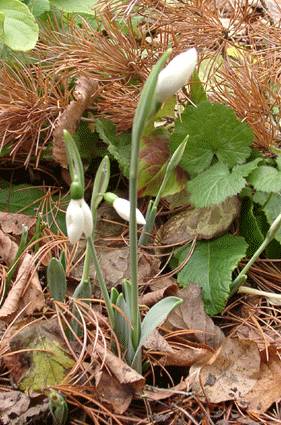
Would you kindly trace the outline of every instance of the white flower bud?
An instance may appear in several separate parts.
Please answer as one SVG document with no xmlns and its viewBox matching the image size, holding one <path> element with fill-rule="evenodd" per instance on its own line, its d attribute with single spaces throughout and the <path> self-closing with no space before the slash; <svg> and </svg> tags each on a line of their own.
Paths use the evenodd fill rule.
<svg viewBox="0 0 281 425">
<path fill-rule="evenodd" d="M 196 48 L 191 48 L 179 54 L 173 58 L 170 62 L 159 74 L 157 83 L 156 88 L 156 100 L 161 103 L 162 103 L 168 98 L 175 94 L 179 89 L 181 89 L 190 78 L 196 66 L 198 57 Z"/>
<path fill-rule="evenodd" d="M 117 197 L 113 202 L 113 207 L 120 217 L 127 221 L 130 221 L 130 203 L 128 200 L 121 198 Z M 143 225 L 146 223 L 145 219 L 143 215 L 138 208 L 137 210 L 136 208 L 136 218 L 137 224 Z"/>
<path fill-rule="evenodd" d="M 84 199 L 71 199 L 66 212 L 66 221 L 67 233 L 70 241 L 73 245 L 80 239 L 83 233 L 87 237 L 91 237 L 93 230 L 93 220 L 91 211 L 88 205 Z"/>
</svg>

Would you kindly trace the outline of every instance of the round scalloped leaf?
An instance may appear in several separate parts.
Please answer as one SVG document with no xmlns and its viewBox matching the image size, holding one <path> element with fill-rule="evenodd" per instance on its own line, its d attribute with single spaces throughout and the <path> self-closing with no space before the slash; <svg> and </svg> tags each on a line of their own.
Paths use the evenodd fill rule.
<svg viewBox="0 0 281 425">
<path fill-rule="evenodd" d="M 207 101 L 199 103 L 198 107 L 188 106 L 176 122 L 175 130 L 171 138 L 171 146 L 173 151 L 177 148 L 187 135 L 189 135 L 187 146 L 180 165 L 188 172 L 193 175 L 202 172 L 211 165 L 214 157 L 231 168 L 236 165 L 244 162 L 249 156 L 251 151 L 250 146 L 253 139 L 252 131 L 248 125 L 237 118 L 233 110 L 226 106 L 221 104 L 214 104 Z"/>
<path fill-rule="evenodd" d="M 27 6 L 18 0 L 0 0 L 0 10 L 1 16 L 5 18 L 2 24 L 3 28 L 2 39 L 4 43 L 13 50 L 18 51 L 27 51 L 33 49 L 38 39 L 39 29 L 34 17 Z"/>
</svg>

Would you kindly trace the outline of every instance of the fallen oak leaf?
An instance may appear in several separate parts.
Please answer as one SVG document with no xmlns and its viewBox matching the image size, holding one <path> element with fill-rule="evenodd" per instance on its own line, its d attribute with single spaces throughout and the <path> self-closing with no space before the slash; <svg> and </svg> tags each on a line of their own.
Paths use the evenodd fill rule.
<svg viewBox="0 0 281 425">
<path fill-rule="evenodd" d="M 228 337 L 223 340 L 222 345 L 208 361 L 206 364 L 196 365 L 191 366 L 190 371 L 190 376 L 192 389 L 197 396 L 204 400 L 205 399 L 210 403 L 218 403 L 229 400 L 239 400 L 249 392 L 255 385 L 259 377 L 261 360 L 257 344 L 251 341 Z"/>
<path fill-rule="evenodd" d="M 76 86 L 74 92 L 74 100 L 72 100 L 63 113 L 58 118 L 53 134 L 53 157 L 62 167 L 67 168 L 67 160 L 64 142 L 63 131 L 65 129 L 69 131 L 72 135 L 76 131 L 80 120 L 83 113 L 88 106 L 93 96 L 97 90 L 98 84 L 96 80 L 87 78 L 83 76 L 77 79 Z"/>
</svg>

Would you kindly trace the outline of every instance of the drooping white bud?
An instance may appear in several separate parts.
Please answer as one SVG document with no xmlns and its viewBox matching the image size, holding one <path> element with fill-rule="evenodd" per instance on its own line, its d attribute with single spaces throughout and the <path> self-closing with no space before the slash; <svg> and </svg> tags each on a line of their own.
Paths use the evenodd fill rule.
<svg viewBox="0 0 281 425">
<path fill-rule="evenodd" d="M 117 197 L 113 202 L 113 207 L 120 217 L 127 221 L 130 221 L 130 203 L 128 200 L 121 198 Z M 137 224 L 143 225 L 146 223 L 145 219 L 143 215 L 139 209 L 136 209 L 136 220 Z"/>
<path fill-rule="evenodd" d="M 173 58 L 170 62 L 159 74 L 157 83 L 156 88 L 156 98 L 157 102 L 163 103 L 166 99 L 173 95 L 180 89 L 181 89 L 190 78 L 196 66 L 198 57 L 196 48 L 191 48 L 179 54 Z"/>
<path fill-rule="evenodd" d="M 81 199 L 71 199 L 66 212 L 66 224 L 68 237 L 71 243 L 74 244 L 80 239 L 83 233 L 84 233 L 86 237 L 91 237 L 93 230 L 93 220 L 91 211 L 88 205 L 83 198 Z"/>
</svg>

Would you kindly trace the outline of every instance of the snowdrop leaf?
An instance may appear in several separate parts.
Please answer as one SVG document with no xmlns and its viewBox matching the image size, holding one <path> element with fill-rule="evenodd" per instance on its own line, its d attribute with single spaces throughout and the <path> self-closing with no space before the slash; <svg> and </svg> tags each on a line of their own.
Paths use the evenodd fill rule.
<svg viewBox="0 0 281 425">
<path fill-rule="evenodd" d="M 232 281 L 232 273 L 246 253 L 247 245 L 244 238 L 230 235 L 225 235 L 217 239 L 210 241 L 204 241 L 198 242 L 191 258 L 187 265 L 179 272 L 177 280 L 179 284 L 184 287 L 188 286 L 191 283 L 195 283 L 202 287 L 203 293 L 203 299 L 206 311 L 209 315 L 214 315 L 221 312 L 224 308 L 230 294 L 230 288 Z M 185 258 L 189 247 L 180 251 L 176 257 L 180 264 Z"/>
</svg>

